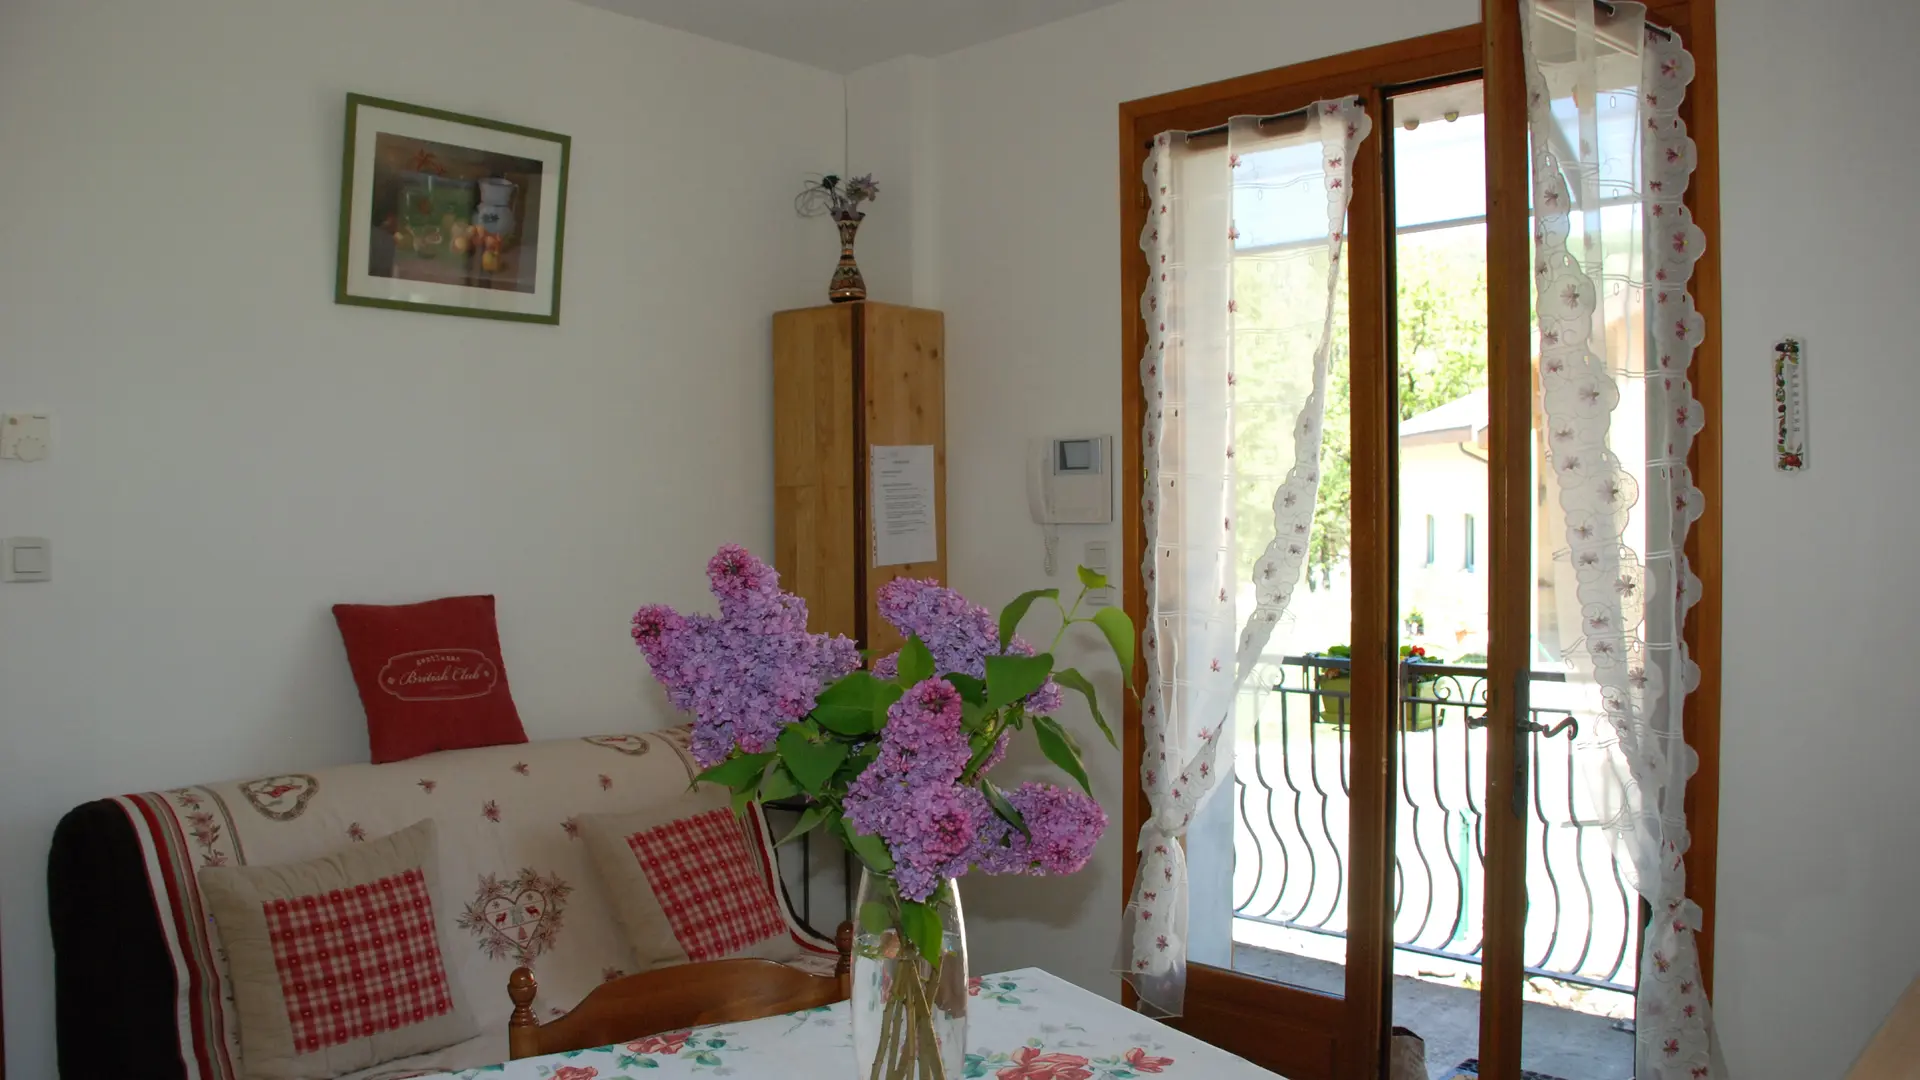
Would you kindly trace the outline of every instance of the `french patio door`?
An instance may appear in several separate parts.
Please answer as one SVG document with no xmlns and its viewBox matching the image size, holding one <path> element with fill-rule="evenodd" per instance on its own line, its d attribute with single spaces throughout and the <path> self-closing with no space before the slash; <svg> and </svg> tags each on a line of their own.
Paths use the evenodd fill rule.
<svg viewBox="0 0 1920 1080">
<path fill-rule="evenodd" d="M 1386 1075 L 1396 1025 L 1423 1037 L 1430 1076 L 1517 1077 L 1523 1068 L 1566 1080 L 1628 1080 L 1634 1073 L 1633 1003 L 1642 910 L 1596 820 L 1597 793 L 1561 704 L 1550 591 L 1559 537 L 1543 473 L 1531 321 L 1525 86 L 1518 65 L 1518 4 L 1489 2 L 1505 16 L 1479 25 L 1123 106 L 1124 236 L 1136 236 L 1145 211 L 1135 195 L 1146 143 L 1162 131 L 1203 129 L 1235 114 L 1269 114 L 1282 144 L 1289 111 L 1351 94 L 1375 121 L 1355 158 L 1316 519 L 1305 581 L 1233 708 L 1233 770 L 1186 834 L 1191 894 L 1185 1030 L 1296 1080 Z M 1290 245 L 1285 197 L 1233 202 L 1234 301 L 1243 310 L 1280 309 Z M 1258 397 L 1257 348 L 1235 353 L 1241 400 Z M 1139 475 L 1140 395 L 1128 395 L 1129 475 Z M 1133 312 L 1144 269 L 1129 249 L 1126 311 Z M 1259 445 L 1236 446 L 1238 471 L 1259 475 Z M 1143 811 L 1131 790 L 1126 836 L 1136 836 Z M 1130 520 L 1131 566 L 1141 566 L 1137 515 Z M 1138 724 L 1130 725 L 1129 772 L 1139 769 Z"/>
</svg>

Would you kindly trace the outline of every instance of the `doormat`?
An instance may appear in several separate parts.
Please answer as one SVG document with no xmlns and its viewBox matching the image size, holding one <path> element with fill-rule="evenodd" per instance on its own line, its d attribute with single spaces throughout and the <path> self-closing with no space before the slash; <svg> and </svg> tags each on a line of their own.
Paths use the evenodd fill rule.
<svg viewBox="0 0 1920 1080">
<path fill-rule="evenodd" d="M 1478 1080 L 1479 1076 L 1477 1058 L 1470 1058 L 1458 1064 L 1447 1080 Z M 1521 1080 L 1562 1080 L 1562 1078 L 1529 1070 L 1521 1070 L 1520 1074 Z"/>
</svg>

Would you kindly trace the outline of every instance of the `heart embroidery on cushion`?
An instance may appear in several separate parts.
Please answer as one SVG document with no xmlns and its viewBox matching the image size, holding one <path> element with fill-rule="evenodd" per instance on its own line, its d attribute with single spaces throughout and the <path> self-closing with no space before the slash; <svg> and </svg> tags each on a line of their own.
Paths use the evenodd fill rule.
<svg viewBox="0 0 1920 1080">
<path fill-rule="evenodd" d="M 594 745 L 612 749 L 631 756 L 640 756 L 649 752 L 651 746 L 645 739 L 637 735 L 627 734 L 623 735 L 603 735 L 586 737 L 582 740 Z"/>
<path fill-rule="evenodd" d="M 517 877 L 505 880 L 491 874 L 480 877 L 478 892 L 457 920 L 460 926 L 479 938 L 479 947 L 491 959 L 511 958 L 521 965 L 530 965 L 536 957 L 551 948 L 562 926 L 563 907 L 573 888 L 555 876 L 546 876 L 524 868 Z"/>
<path fill-rule="evenodd" d="M 318 789 L 317 777 L 307 774 L 283 774 L 240 784 L 240 790 L 250 805 L 267 818 L 277 821 L 290 821 L 302 815 Z"/>
</svg>

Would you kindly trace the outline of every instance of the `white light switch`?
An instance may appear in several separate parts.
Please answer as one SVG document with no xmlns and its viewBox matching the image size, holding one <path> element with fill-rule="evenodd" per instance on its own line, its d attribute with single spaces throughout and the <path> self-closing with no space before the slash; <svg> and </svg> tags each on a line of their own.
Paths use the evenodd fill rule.
<svg viewBox="0 0 1920 1080">
<path fill-rule="evenodd" d="M 0 459 L 35 461 L 46 457 L 51 442 L 50 417 L 43 413 L 16 413 L 7 415 L 0 422 Z"/>
<path fill-rule="evenodd" d="M 1111 561 L 1109 544 L 1102 541 L 1089 542 L 1084 546 L 1082 564 L 1092 571 L 1111 577 Z M 1114 601 L 1114 590 L 1110 587 L 1091 591 L 1087 595 L 1085 604 L 1095 609 L 1112 605 Z"/>
<path fill-rule="evenodd" d="M 0 541 L 0 579 L 9 582 L 38 582 L 51 580 L 51 544 L 46 538 L 16 537 Z"/>
</svg>

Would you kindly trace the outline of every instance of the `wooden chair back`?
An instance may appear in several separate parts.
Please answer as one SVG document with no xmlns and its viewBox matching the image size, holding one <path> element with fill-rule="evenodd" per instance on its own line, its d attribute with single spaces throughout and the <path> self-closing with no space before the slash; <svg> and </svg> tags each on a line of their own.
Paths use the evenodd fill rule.
<svg viewBox="0 0 1920 1080">
<path fill-rule="evenodd" d="M 532 1008 L 538 987 L 530 969 L 519 967 L 509 976 L 508 993 L 515 1007 L 508 1023 L 510 1056 L 513 1060 L 622 1043 L 657 1034 L 722 1023 L 737 1023 L 836 1003 L 850 998 L 851 923 L 843 923 L 836 937 L 840 955 L 833 976 L 814 975 L 768 959 L 735 959 L 680 965 L 616 979 L 597 988 L 568 1013 L 543 1025 Z"/>
</svg>

